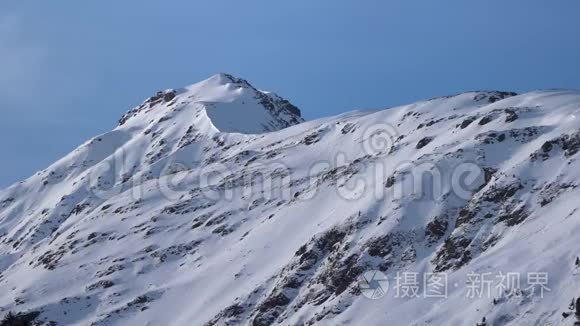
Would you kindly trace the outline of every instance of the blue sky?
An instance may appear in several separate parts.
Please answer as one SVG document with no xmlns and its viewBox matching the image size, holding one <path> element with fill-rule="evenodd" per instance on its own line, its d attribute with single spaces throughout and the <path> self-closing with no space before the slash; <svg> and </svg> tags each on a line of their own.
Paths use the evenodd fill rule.
<svg viewBox="0 0 580 326">
<path fill-rule="evenodd" d="M 3 1 L 0 5 L 0 146 L 0 187 L 29 176 L 66 154 L 88 138 L 113 128 L 121 115 L 157 90 L 180 87 L 204 79 L 217 72 L 228 72 L 247 79 L 260 88 L 276 91 L 300 107 L 306 118 L 311 119 L 360 108 L 383 108 L 431 97 L 479 89 L 494 89 L 523 91 L 546 88 L 580 88 L 580 0 L 547 1 L 543 0 L 431 1 L 343 1 L 303 0 L 287 1 L 132 1 Z"/>
</svg>

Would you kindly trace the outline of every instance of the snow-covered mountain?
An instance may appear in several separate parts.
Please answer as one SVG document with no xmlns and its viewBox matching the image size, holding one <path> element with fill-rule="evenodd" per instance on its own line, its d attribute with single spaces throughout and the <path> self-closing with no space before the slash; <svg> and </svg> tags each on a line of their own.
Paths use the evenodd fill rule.
<svg viewBox="0 0 580 326">
<path fill-rule="evenodd" d="M 379 111 L 354 112 L 304 123 L 298 108 L 275 94 L 256 89 L 246 81 L 222 73 L 187 88 L 159 92 L 123 116 L 114 131 L 93 138 L 50 167 L 0 193 L 0 316 L 9 311 L 42 324 L 78 325 L 574 325 L 575 300 L 580 296 L 580 216 L 578 199 L 580 194 L 580 91 L 541 91 L 518 95 L 506 92 L 472 92 Z"/>
</svg>

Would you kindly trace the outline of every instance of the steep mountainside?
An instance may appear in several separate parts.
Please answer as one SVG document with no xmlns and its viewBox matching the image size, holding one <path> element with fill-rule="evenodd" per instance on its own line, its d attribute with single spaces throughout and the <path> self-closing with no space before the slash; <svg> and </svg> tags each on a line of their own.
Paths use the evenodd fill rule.
<svg viewBox="0 0 580 326">
<path fill-rule="evenodd" d="M 161 91 L 122 117 L 116 130 L 93 138 L 48 168 L 0 193 L 0 314 L 32 312 L 37 322 L 65 325 L 477 325 L 574 325 L 574 298 L 580 297 L 580 241 L 579 185 L 580 181 L 580 91 L 540 91 L 520 95 L 504 92 L 472 92 L 379 111 L 356 112 L 304 123 L 297 108 L 277 95 L 256 89 L 245 80 L 222 74 L 183 89 Z M 446 278 L 445 296 L 429 295 L 431 273 Z M 504 275 L 521 275 L 521 282 L 513 282 L 502 288 Z M 368 287 L 377 288 L 389 291 L 370 300 Z M 375 279 L 367 285 L 368 275 L 385 275 L 388 283 Z M 475 276 L 484 281 L 476 289 Z"/>
</svg>

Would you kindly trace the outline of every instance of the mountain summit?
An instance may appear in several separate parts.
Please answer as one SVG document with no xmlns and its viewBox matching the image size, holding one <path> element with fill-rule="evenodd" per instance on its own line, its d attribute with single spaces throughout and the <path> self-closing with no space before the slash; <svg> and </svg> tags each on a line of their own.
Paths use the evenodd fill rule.
<svg viewBox="0 0 580 326">
<path fill-rule="evenodd" d="M 289 102 L 274 93 L 258 90 L 245 80 L 234 77 L 228 74 L 217 74 L 208 79 L 182 89 L 161 91 L 148 99 L 138 107 L 130 111 L 121 118 L 120 125 L 139 126 L 149 125 L 154 122 L 170 120 L 174 118 L 194 121 L 198 128 L 215 131 L 244 133 L 248 134 L 275 131 L 303 122 L 300 110 Z"/>
<path fill-rule="evenodd" d="M 580 91 L 541 91 L 518 95 L 510 92 L 474 92 L 432 99 L 382 111 L 354 112 L 304 123 L 297 108 L 276 95 L 256 89 L 247 82 L 222 73 L 186 88 L 159 92 L 123 116 L 118 127 L 88 141 L 46 169 L 0 192 L 0 317 L 11 312 L 10 317 L 47 325 L 444 325 L 573 325 L 580 279 L 580 208 L 577 200 L 580 195 Z"/>
</svg>

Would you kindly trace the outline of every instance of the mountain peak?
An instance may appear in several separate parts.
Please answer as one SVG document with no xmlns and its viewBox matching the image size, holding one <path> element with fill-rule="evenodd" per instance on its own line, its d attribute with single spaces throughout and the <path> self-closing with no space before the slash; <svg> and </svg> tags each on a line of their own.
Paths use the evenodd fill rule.
<svg viewBox="0 0 580 326">
<path fill-rule="evenodd" d="M 214 131 L 252 134 L 275 131 L 303 122 L 300 110 L 285 99 L 273 93 L 260 90 L 251 85 L 248 81 L 223 73 L 219 73 L 205 80 L 178 90 L 171 89 L 158 92 L 153 96 L 144 101 L 141 105 L 131 110 L 123 116 L 119 122 L 120 126 L 128 125 L 132 127 L 149 125 L 155 121 L 165 121 L 175 119 L 178 115 L 180 120 L 194 120 L 201 117 L 206 118 L 196 122 L 211 127 Z"/>
<path fill-rule="evenodd" d="M 226 73 L 219 73 L 210 77 L 204 81 L 201 82 L 211 83 L 215 83 L 224 85 L 227 84 L 245 84 L 249 86 L 251 86 L 248 81 L 241 78 L 235 77 L 234 75 Z"/>
</svg>

